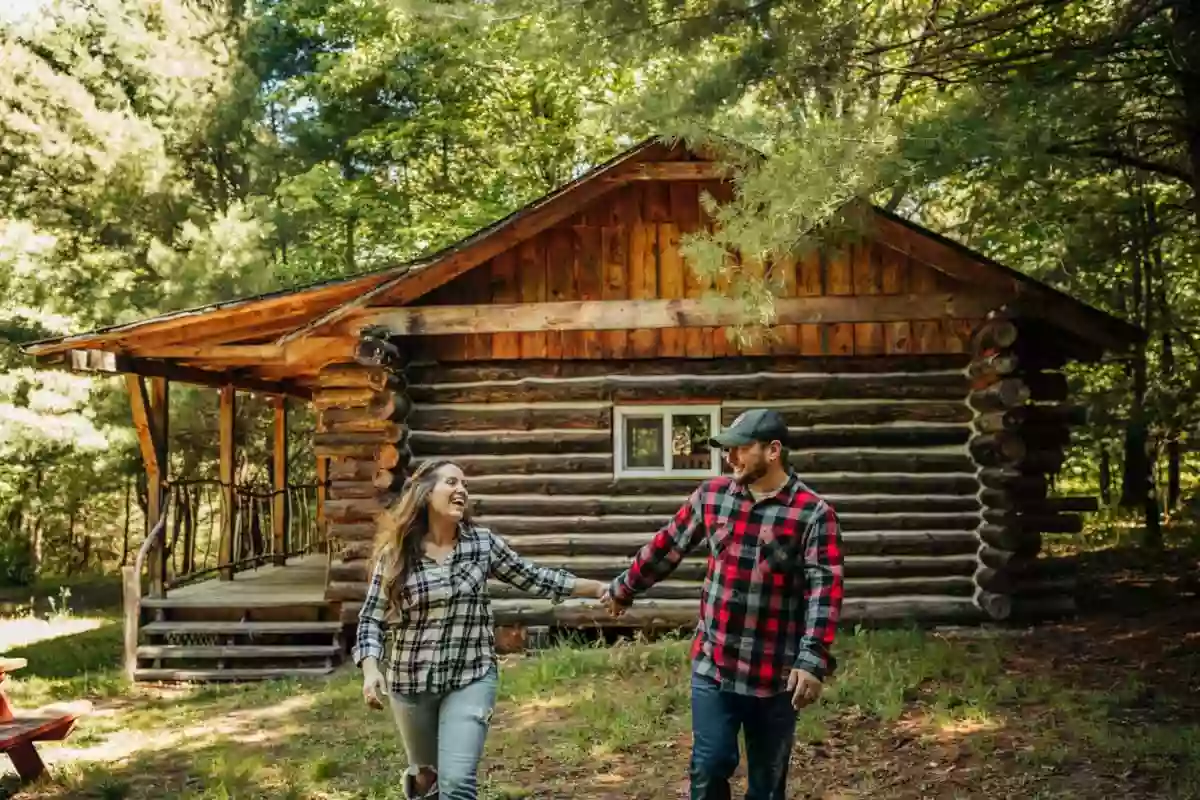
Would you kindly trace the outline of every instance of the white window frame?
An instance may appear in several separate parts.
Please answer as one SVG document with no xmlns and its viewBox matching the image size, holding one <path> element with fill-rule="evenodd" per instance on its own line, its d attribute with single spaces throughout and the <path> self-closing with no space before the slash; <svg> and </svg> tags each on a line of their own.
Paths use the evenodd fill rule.
<svg viewBox="0 0 1200 800">
<path fill-rule="evenodd" d="M 710 418 L 710 430 L 714 436 L 720 429 L 721 405 L 706 403 L 698 404 L 613 405 L 613 435 L 614 473 L 616 478 L 665 478 L 708 477 L 721 475 L 721 452 L 717 448 L 711 451 L 711 466 L 707 470 L 687 469 L 674 469 L 671 465 L 671 416 L 676 415 L 687 415 L 694 416 L 708 414 Z M 663 468 L 625 468 L 625 420 L 630 417 L 640 418 L 657 417 L 663 421 L 663 451 L 666 462 Z"/>
</svg>

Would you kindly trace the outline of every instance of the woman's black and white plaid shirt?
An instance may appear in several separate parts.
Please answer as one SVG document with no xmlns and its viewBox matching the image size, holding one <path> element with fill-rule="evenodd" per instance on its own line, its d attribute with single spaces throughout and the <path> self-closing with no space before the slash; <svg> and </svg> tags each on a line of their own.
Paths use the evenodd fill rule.
<svg viewBox="0 0 1200 800">
<path fill-rule="evenodd" d="M 449 692 L 484 676 L 495 662 L 493 622 L 487 587 L 490 576 L 523 590 L 560 601 L 572 593 L 576 577 L 564 570 L 539 567 L 521 558 L 499 537 L 486 528 L 466 523 L 460 525 L 458 543 L 442 564 L 424 556 L 410 568 L 398 608 L 389 608 L 379 567 L 374 570 L 360 614 L 353 657 L 357 666 L 367 657 L 376 657 L 392 693 Z"/>
</svg>

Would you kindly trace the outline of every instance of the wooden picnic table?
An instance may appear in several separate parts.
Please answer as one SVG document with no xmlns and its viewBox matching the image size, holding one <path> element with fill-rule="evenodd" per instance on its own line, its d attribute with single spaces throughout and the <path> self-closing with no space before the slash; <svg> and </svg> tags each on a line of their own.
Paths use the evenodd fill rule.
<svg viewBox="0 0 1200 800">
<path fill-rule="evenodd" d="M 45 773 L 45 766 L 36 748 L 35 741 L 59 741 L 65 739 L 73 729 L 78 718 L 90 710 L 90 704 L 85 701 L 44 707 L 35 711 L 15 712 L 4 689 L 8 674 L 28 666 L 25 658 L 0 658 L 0 750 L 7 753 L 21 779 L 30 782 Z"/>
</svg>

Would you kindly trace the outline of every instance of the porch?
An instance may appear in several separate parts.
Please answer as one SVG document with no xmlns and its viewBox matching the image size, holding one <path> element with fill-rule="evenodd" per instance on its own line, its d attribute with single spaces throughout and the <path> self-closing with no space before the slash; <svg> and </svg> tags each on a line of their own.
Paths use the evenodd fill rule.
<svg viewBox="0 0 1200 800">
<path fill-rule="evenodd" d="M 163 597 L 142 597 L 137 621 L 128 627 L 140 633 L 130 661 L 135 681 L 253 680 L 280 677 L 322 675 L 332 672 L 344 654 L 344 640 L 339 604 L 325 600 L 327 554 L 312 553 L 288 557 L 284 561 L 241 570 L 228 579 L 217 576 L 168 589 Z"/>
</svg>

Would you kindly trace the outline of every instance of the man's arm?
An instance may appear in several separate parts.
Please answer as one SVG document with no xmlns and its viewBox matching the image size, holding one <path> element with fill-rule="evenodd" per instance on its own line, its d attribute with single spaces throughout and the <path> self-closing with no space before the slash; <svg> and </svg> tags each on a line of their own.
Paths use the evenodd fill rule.
<svg viewBox="0 0 1200 800">
<path fill-rule="evenodd" d="M 830 671 L 832 660 L 830 649 L 834 640 L 843 600 L 843 559 L 841 533 L 836 514 L 830 506 L 823 502 L 814 515 L 804 535 L 803 552 L 808 591 L 804 627 L 794 668 L 806 672 L 820 681 L 824 681 Z"/>
<path fill-rule="evenodd" d="M 693 493 L 668 524 L 661 529 L 635 556 L 630 566 L 609 584 L 608 594 L 618 606 L 629 606 L 636 594 L 644 591 L 671 574 L 683 558 L 702 539 L 704 532 L 703 501 L 705 486 L 701 485 Z"/>
</svg>

